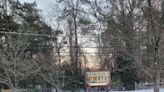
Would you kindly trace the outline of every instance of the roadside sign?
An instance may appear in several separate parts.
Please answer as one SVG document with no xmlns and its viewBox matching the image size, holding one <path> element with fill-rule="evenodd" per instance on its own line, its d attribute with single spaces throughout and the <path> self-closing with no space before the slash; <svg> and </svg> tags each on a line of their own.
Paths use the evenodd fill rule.
<svg viewBox="0 0 164 92">
<path fill-rule="evenodd" d="M 85 79 L 86 85 L 91 86 L 104 86 L 109 85 L 110 79 L 110 72 L 108 71 L 97 71 L 93 72 L 86 72 Z"/>
</svg>

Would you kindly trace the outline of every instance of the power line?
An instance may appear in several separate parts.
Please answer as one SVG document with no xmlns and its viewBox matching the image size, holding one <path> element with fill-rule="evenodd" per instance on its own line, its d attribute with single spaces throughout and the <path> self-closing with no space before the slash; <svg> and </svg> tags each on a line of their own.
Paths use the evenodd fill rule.
<svg viewBox="0 0 164 92">
<path fill-rule="evenodd" d="M 34 36 L 49 37 L 52 35 L 39 34 L 27 33 L 14 32 L 10 32 L 0 31 L 0 33 L 4 34 L 8 34 L 21 35 Z"/>
<path fill-rule="evenodd" d="M 35 50 L 35 49 L 47 49 L 50 48 L 51 49 L 52 48 L 53 49 L 54 46 L 44 47 L 44 46 L 43 47 L 32 47 L 32 48 L 30 47 L 30 48 L 27 47 L 27 49 L 34 49 Z M 61 53 L 65 53 L 65 51 L 62 51 L 63 49 L 60 49 L 60 51 L 62 51 Z M 87 52 L 87 53 L 96 53 L 96 52 Z M 68 52 L 68 53 L 76 53 L 76 52 Z M 89 49 L 93 48 L 93 47 L 89 47 Z M 110 53 L 110 52 L 104 52 L 104 53 Z M 76 48 L 74 49 L 75 50 Z M 96 47 L 96 48 L 98 48 Z M 87 48 L 87 47 L 86 47 Z M 68 49 L 69 50 L 69 49 Z M 66 52 L 67 53 L 67 52 Z"/>
<path fill-rule="evenodd" d="M 28 43 L 23 42 L 22 44 L 27 44 L 28 47 L 33 46 L 33 48 L 53 48 L 51 47 L 56 48 L 77 48 L 77 46 L 63 45 L 56 45 L 51 43 L 49 44 L 50 43 L 45 44 L 47 43 L 37 42 L 26 42 Z M 106 48 L 112 48 L 118 46 L 124 46 L 124 45 L 118 42 L 112 42 L 107 45 L 101 46 L 103 45 L 99 46 L 94 45 L 96 46 L 91 46 L 85 45 L 87 46 L 79 45 L 78 48 L 103 48 L 101 49 Z M 5 43 L 4 44 L 5 46 Z"/>
<path fill-rule="evenodd" d="M 94 52 L 79 52 L 79 56 L 81 54 L 94 55 L 109 55 L 113 52 L 106 52 L 102 53 Z M 72 53 L 76 54 L 76 52 L 67 52 L 61 51 L 63 52 L 54 52 L 52 53 L 56 53 L 65 54 L 63 55 Z"/>
<path fill-rule="evenodd" d="M 3 30 L 4 31 L 0 31 L 0 33 L 5 34 L 10 34 L 17 35 L 21 35 L 34 36 L 47 37 L 58 37 L 56 38 L 61 37 L 59 38 L 63 37 L 61 38 L 67 37 L 65 36 L 61 36 L 57 35 L 59 36 L 55 35 L 49 35 L 43 34 L 39 34 L 33 33 L 35 34 L 31 33 L 27 33 L 13 32 L 7 32 Z M 134 37 L 136 36 L 130 37 L 125 37 L 121 36 L 115 37 L 113 36 L 109 37 L 95 36 L 94 36 L 80 37 L 82 36 L 78 37 L 79 38 L 99 38 L 97 37 L 104 38 L 136 38 L 145 37 L 149 37 L 147 36 L 140 36 Z M 75 36 L 66 36 L 68 37 L 73 37 Z"/>
<path fill-rule="evenodd" d="M 120 46 L 122 45 L 112 45 L 112 46 L 112 47 L 103 46 L 97 47 L 99 46 L 88 47 L 90 46 L 84 46 L 86 47 L 82 46 L 81 46 L 77 48 L 76 46 L 61 46 L 61 47 L 49 45 L 41 45 L 39 46 L 33 46 L 32 49 L 35 48 L 33 49 L 38 48 L 63 48 L 64 50 L 64 47 L 67 48 L 72 48 L 77 49 L 75 48 L 79 49 L 78 48 L 82 48 L 86 49 L 84 48 L 89 49 L 93 49 L 91 48 L 96 49 L 100 49 L 101 48 L 102 49 L 106 49 L 114 47 L 113 46 L 116 47 L 116 46 Z M 37 45 L 38 45 L 38 44 L 37 43 Z"/>
</svg>

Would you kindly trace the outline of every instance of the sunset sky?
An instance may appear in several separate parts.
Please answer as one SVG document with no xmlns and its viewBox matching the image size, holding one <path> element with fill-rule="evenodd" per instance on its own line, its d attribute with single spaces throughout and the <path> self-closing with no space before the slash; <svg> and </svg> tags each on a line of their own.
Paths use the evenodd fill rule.
<svg viewBox="0 0 164 92">
<path fill-rule="evenodd" d="M 96 62 L 100 60 L 97 58 L 96 57 L 96 53 L 93 53 L 97 51 L 97 49 L 95 48 L 89 48 L 92 47 L 96 47 L 96 46 L 95 42 L 91 41 L 87 40 L 89 39 L 86 40 L 86 38 L 79 38 L 80 40 L 79 44 L 84 43 L 82 42 L 86 43 L 82 45 L 84 45 L 84 47 L 90 47 L 88 48 L 84 48 L 84 51 L 90 54 L 86 54 L 88 61 L 87 67 L 94 67 L 96 63 L 97 64 L 99 62 Z M 41 14 L 42 14 L 46 21 L 49 21 L 50 17 L 49 16 L 50 10 L 54 9 L 55 5 L 55 1 L 57 0 L 21 0 L 19 1 L 26 2 L 32 2 L 36 1 L 37 5 L 37 7 L 41 10 Z M 50 25 L 53 24 L 52 22 Z"/>
</svg>

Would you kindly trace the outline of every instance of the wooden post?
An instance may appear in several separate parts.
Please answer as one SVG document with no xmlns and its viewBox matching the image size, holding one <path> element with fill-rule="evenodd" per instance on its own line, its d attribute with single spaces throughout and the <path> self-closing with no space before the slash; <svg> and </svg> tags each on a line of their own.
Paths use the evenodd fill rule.
<svg viewBox="0 0 164 92">
<path fill-rule="evenodd" d="M 91 86 L 87 85 L 86 84 L 85 92 L 91 92 Z"/>
<path fill-rule="evenodd" d="M 108 83 L 105 87 L 106 92 L 108 92 L 108 88 L 109 84 Z"/>
<path fill-rule="evenodd" d="M 88 88 L 86 83 L 85 86 L 85 92 L 87 92 Z"/>
<path fill-rule="evenodd" d="M 91 86 L 88 86 L 88 92 L 91 92 Z"/>
</svg>

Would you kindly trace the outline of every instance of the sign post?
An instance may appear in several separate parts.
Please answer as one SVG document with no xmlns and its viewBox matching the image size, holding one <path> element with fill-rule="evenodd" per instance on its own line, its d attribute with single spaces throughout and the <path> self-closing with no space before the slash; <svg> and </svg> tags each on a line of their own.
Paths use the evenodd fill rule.
<svg viewBox="0 0 164 92">
<path fill-rule="evenodd" d="M 85 77 L 85 81 L 87 90 L 90 92 L 91 87 L 100 87 L 101 86 L 102 88 L 103 86 L 106 91 L 107 92 L 108 92 L 110 81 L 110 72 L 108 71 L 96 71 L 92 72 L 86 72 Z"/>
</svg>

